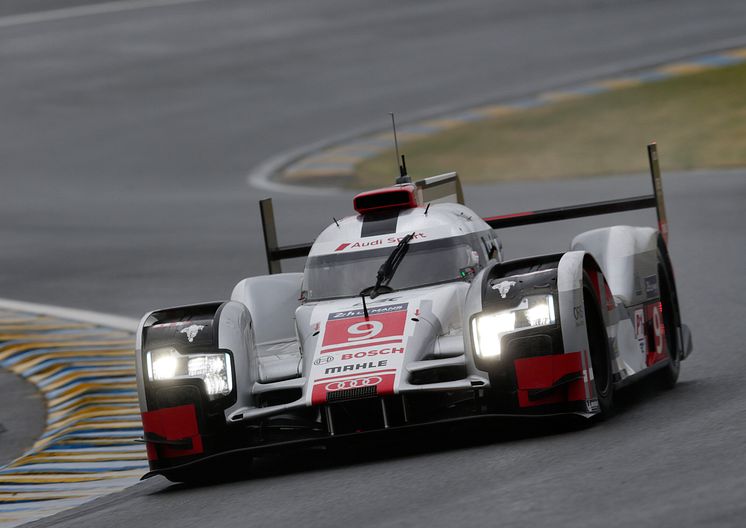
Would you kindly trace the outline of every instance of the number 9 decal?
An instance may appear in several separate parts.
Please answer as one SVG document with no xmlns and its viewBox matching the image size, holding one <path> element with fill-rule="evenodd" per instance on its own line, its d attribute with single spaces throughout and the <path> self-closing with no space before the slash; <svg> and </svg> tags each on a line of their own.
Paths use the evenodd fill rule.
<svg viewBox="0 0 746 528">
<path fill-rule="evenodd" d="M 358 341 L 370 339 L 381 333 L 383 329 L 383 323 L 379 321 L 375 321 L 370 321 L 360 322 L 350 325 L 347 330 L 348 334 L 353 335 L 358 337 L 349 337 L 347 341 Z"/>
</svg>

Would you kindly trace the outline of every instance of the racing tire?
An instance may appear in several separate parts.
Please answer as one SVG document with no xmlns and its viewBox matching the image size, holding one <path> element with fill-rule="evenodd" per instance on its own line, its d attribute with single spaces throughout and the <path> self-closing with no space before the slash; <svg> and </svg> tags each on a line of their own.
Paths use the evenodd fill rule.
<svg viewBox="0 0 746 528">
<path fill-rule="evenodd" d="M 681 346 L 679 342 L 677 330 L 680 326 L 678 306 L 675 287 L 672 281 L 672 275 L 670 271 L 670 266 L 663 252 L 659 248 L 659 259 L 658 272 L 663 324 L 665 335 L 666 349 L 669 356 L 669 363 L 655 374 L 658 384 L 665 389 L 670 389 L 674 388 L 679 378 L 680 368 Z"/>
<path fill-rule="evenodd" d="M 609 346 L 609 342 L 604 321 L 601 310 L 601 305 L 588 274 L 584 271 L 583 286 L 583 297 L 590 358 L 593 372 L 593 380 L 600 411 L 596 418 L 603 420 L 613 415 L 614 388 L 612 370 L 612 361 Z"/>
</svg>

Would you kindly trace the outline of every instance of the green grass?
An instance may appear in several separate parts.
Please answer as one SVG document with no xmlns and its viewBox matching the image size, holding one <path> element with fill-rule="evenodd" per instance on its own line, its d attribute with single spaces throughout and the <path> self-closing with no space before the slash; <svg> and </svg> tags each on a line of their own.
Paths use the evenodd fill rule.
<svg viewBox="0 0 746 528">
<path fill-rule="evenodd" d="M 658 141 L 662 170 L 746 166 L 746 63 L 548 105 L 448 130 L 425 139 L 406 143 L 402 150 L 406 153 L 408 169 L 415 179 L 454 170 L 467 182 L 483 182 L 513 180 L 542 180 L 638 172 L 647 170 L 646 144 L 653 140 Z M 387 152 L 363 162 L 358 166 L 354 185 L 366 187 L 391 183 L 397 172 L 393 153 Z"/>
</svg>

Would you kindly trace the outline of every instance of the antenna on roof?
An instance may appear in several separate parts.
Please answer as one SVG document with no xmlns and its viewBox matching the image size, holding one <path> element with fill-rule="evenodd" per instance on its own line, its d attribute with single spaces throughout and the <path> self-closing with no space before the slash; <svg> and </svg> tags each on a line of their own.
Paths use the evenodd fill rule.
<svg viewBox="0 0 746 528">
<path fill-rule="evenodd" d="M 398 143 L 395 120 L 395 115 L 392 111 L 388 114 L 391 116 L 393 131 L 395 148 L 396 156 L 397 163 L 399 167 L 400 176 L 396 179 L 395 183 L 398 184 L 411 183 L 411 178 L 407 174 L 406 164 L 404 155 L 400 155 L 399 150 Z M 401 163 L 398 161 L 401 160 Z"/>
</svg>

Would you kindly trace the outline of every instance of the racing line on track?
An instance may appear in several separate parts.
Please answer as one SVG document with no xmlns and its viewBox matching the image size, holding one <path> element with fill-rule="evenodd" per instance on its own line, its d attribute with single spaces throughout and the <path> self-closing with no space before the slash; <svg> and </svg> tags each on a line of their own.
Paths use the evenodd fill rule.
<svg viewBox="0 0 746 528">
<path fill-rule="evenodd" d="M 134 357 L 134 337 L 132 332 L 63 318 L 0 308 L 0 366 L 24 378 L 35 385 L 46 401 L 47 417 L 45 431 L 30 450 L 0 469 L 0 527 L 11 527 L 45 517 L 128 487 L 137 482 L 148 466 L 144 446 L 135 442 L 142 434 L 135 382 Z"/>
</svg>

